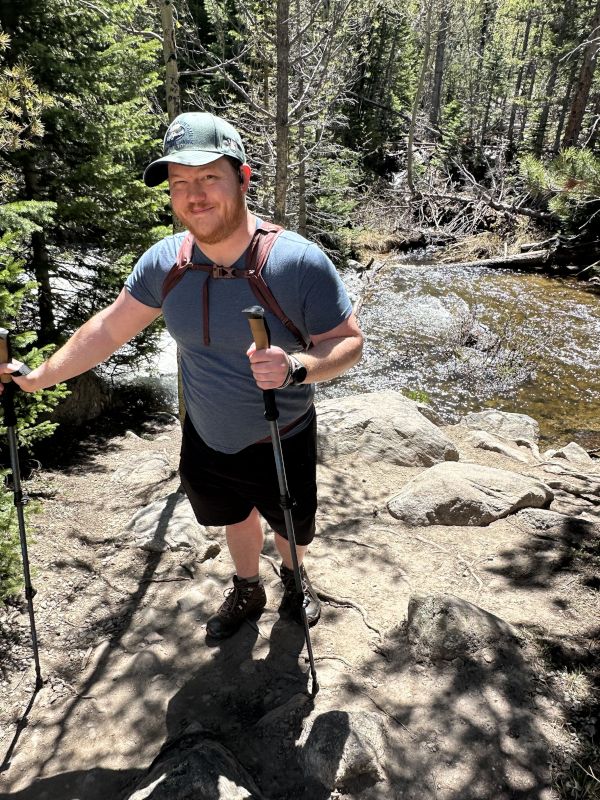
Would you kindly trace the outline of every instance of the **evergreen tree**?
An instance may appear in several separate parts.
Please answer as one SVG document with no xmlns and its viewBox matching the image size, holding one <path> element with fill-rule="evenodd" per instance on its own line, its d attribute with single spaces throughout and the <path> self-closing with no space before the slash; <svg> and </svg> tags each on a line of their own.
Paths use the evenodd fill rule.
<svg viewBox="0 0 600 800">
<path fill-rule="evenodd" d="M 56 204 L 54 218 L 32 234 L 30 248 L 24 254 L 26 271 L 37 281 L 38 293 L 34 314 L 39 345 L 60 341 L 117 294 L 134 259 L 166 230 L 159 225 L 166 199 L 160 190 L 149 191 L 140 180 L 142 169 L 157 149 L 156 134 L 159 121 L 153 111 L 153 96 L 160 82 L 160 41 L 153 29 L 159 24 L 154 8 L 152 15 L 146 0 L 68 4 L 62 0 L 24 0 L 19 4 L 0 0 L 2 18 L 12 40 L 11 65 L 17 65 L 23 59 L 29 63 L 32 78 L 53 104 L 41 114 L 45 130 L 39 147 L 33 150 L 20 149 L 6 157 L 13 178 L 12 201 L 50 201 Z M 151 346 L 154 333 L 145 333 L 121 358 L 145 352 Z"/>
</svg>

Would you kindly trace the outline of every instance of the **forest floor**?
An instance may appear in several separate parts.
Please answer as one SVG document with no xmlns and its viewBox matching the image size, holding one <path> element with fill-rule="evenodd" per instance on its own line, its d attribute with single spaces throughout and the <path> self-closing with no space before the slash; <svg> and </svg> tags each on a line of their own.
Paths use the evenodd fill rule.
<svg viewBox="0 0 600 800">
<path fill-rule="evenodd" d="M 386 514 L 385 502 L 415 470 L 346 459 L 320 470 L 319 535 L 309 556 L 312 581 L 325 598 L 322 619 L 312 632 L 321 689 L 316 701 L 322 709 L 355 708 L 385 713 L 393 729 L 390 750 L 400 798 L 431 799 L 506 798 L 589 800 L 600 795 L 592 770 L 598 742 L 598 585 L 599 542 L 559 542 L 552 556 L 532 545 L 530 534 L 508 520 L 468 531 L 439 526 L 411 533 Z M 288 787 L 304 782 L 296 764 L 284 778 L 257 764 L 263 752 L 280 752 L 275 716 L 269 733 L 261 722 L 268 708 L 281 709 L 305 692 L 309 681 L 300 627 L 277 617 L 281 586 L 273 568 L 274 548 L 267 539 L 262 571 L 270 601 L 259 622 L 215 647 L 206 641 L 203 626 L 230 581 L 231 565 L 220 533 L 221 553 L 199 564 L 189 550 L 149 552 L 134 547 L 126 528 L 135 511 L 178 488 L 179 425 L 161 414 L 127 432 L 74 441 L 59 466 L 41 468 L 26 479 L 26 489 L 39 506 L 28 522 L 36 594 L 35 602 L 44 685 L 36 695 L 26 728 L 21 722 L 34 688 L 27 613 L 23 604 L 1 611 L 0 749 L 2 798 L 65 800 L 126 797 L 165 743 L 198 723 L 236 741 L 251 723 L 255 750 L 245 752 L 246 762 L 268 797 L 297 800 L 305 795 Z M 428 670 L 419 665 L 399 667 L 402 653 L 391 653 L 411 595 L 446 592 L 468 600 L 515 625 L 524 637 L 523 672 L 513 674 L 539 710 L 526 714 L 501 698 L 500 675 L 490 676 L 473 698 L 450 680 L 449 668 Z M 125 478 L 140 460 L 158 454 L 166 458 L 172 470 L 161 482 L 140 488 Z M 504 468 L 525 469 L 499 455 L 470 449 L 459 426 L 445 429 L 465 458 Z M 527 757 L 542 744 L 545 780 L 533 784 Z M 478 737 L 497 742 L 499 761 L 477 752 Z M 473 728 L 458 735 L 452 720 L 459 708 L 466 725 L 472 715 Z M 313 800 L 380 795 L 336 792 L 310 795 Z M 190 611 L 185 599 L 200 588 L 204 602 Z M 438 757 L 442 741 L 446 749 L 443 762 Z"/>
</svg>

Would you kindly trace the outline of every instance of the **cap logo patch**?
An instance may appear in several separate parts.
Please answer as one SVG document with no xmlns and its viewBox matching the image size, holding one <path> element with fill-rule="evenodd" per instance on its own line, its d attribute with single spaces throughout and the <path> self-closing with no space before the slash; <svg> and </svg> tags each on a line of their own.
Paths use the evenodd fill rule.
<svg viewBox="0 0 600 800">
<path fill-rule="evenodd" d="M 168 128 L 165 138 L 164 146 L 165 150 L 170 149 L 175 149 L 182 144 L 181 140 L 186 136 L 187 131 L 185 127 L 179 123 L 176 122 Z"/>
<path fill-rule="evenodd" d="M 231 138 L 227 138 L 229 137 L 223 139 L 223 146 L 231 150 L 235 150 L 236 151 L 240 149 L 237 141 Z"/>
</svg>

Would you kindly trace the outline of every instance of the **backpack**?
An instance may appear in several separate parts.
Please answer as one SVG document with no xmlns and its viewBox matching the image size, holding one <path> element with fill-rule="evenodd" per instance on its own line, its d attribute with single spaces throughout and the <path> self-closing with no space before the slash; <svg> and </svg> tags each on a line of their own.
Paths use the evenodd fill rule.
<svg viewBox="0 0 600 800">
<path fill-rule="evenodd" d="M 162 302 L 188 270 L 198 270 L 208 273 L 208 277 L 203 286 L 203 337 L 205 346 L 210 344 L 209 323 L 209 279 L 247 279 L 254 294 L 259 302 L 275 315 L 294 336 L 303 350 L 310 348 L 310 342 L 303 335 L 280 307 L 261 274 L 275 241 L 284 229 L 280 226 L 263 222 L 256 230 L 246 251 L 246 269 L 238 269 L 212 264 L 191 264 L 194 242 L 193 234 L 187 233 L 178 252 L 177 260 L 165 278 L 162 288 Z"/>
</svg>

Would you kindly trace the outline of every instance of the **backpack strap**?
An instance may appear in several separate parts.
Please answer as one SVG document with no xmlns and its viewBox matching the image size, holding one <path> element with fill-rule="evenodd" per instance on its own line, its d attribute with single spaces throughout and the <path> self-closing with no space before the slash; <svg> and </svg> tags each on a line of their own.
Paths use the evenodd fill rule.
<svg viewBox="0 0 600 800">
<path fill-rule="evenodd" d="M 258 301 L 276 316 L 282 323 L 294 336 L 303 350 L 310 348 L 310 343 L 284 312 L 269 288 L 261 273 L 276 240 L 283 231 L 283 227 L 269 223 L 262 223 L 255 233 L 247 252 L 246 261 L 246 273 L 250 286 Z"/>
<path fill-rule="evenodd" d="M 248 279 L 250 286 L 258 301 L 272 312 L 294 336 L 304 351 L 310 347 L 310 343 L 282 310 L 261 274 L 275 241 L 284 229 L 279 226 L 269 223 L 262 223 L 253 235 L 246 254 L 246 269 L 242 270 L 213 264 L 195 264 L 191 262 L 194 244 L 194 236 L 189 231 L 184 238 L 178 252 L 177 260 L 165 278 L 162 287 L 162 301 L 179 282 L 188 270 L 198 270 L 208 273 L 208 277 L 203 286 L 203 340 L 205 345 L 210 345 L 209 322 L 209 278 L 222 279 L 243 278 Z"/>
</svg>

